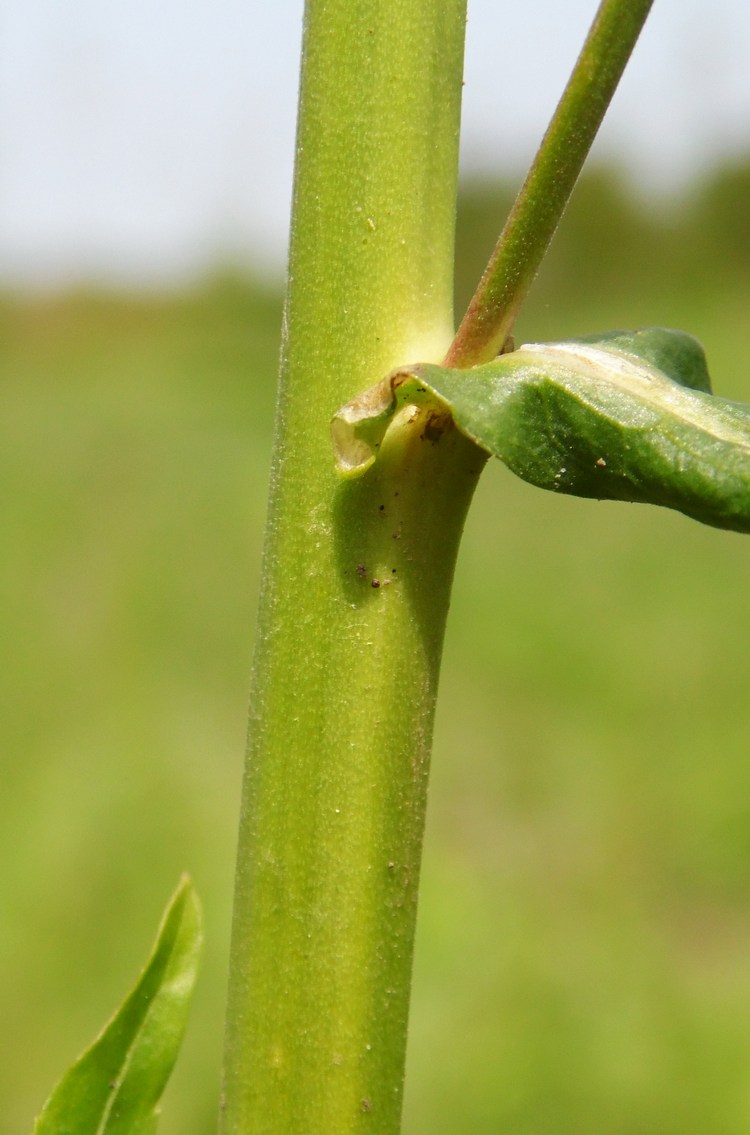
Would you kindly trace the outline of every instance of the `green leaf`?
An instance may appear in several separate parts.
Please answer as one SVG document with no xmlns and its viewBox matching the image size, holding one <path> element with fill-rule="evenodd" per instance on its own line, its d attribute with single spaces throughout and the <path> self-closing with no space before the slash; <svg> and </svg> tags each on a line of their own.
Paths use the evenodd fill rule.
<svg viewBox="0 0 750 1135">
<path fill-rule="evenodd" d="M 373 389 L 338 412 L 332 427 L 339 471 L 346 476 L 358 476 L 369 466 L 392 416 L 404 405 L 415 420 L 429 411 L 417 409 L 425 399 L 451 411 L 456 427 L 523 479 L 544 489 L 586 497 L 653 503 L 676 509 L 705 523 L 742 532 L 750 532 L 750 407 L 713 396 L 703 352 L 697 341 L 682 332 L 653 328 L 634 332 L 616 332 L 568 342 L 526 345 L 479 367 L 459 370 L 424 364 L 395 371 Z"/>
<path fill-rule="evenodd" d="M 202 945 L 201 912 L 191 881 L 184 876 L 165 912 L 151 956 L 137 984 L 99 1036 L 64 1075 L 52 1093 L 35 1125 L 33 1135 L 151 1135 L 156 1130 L 159 1100 L 174 1065 L 185 1027 Z"/>
</svg>

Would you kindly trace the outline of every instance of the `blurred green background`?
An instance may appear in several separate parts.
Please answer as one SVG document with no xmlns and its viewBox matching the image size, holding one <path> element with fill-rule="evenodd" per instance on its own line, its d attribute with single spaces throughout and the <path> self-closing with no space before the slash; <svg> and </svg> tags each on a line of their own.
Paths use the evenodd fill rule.
<svg viewBox="0 0 750 1135">
<path fill-rule="evenodd" d="M 456 580 L 438 713 L 417 947 L 405 1114 L 405 1135 L 744 1135 L 750 1128 L 750 703 L 746 645 L 750 623 L 750 540 L 646 507 L 564 499 L 529 488 L 496 464 L 485 475 L 469 519 Z M 271 434 L 281 298 L 274 288 L 228 272 L 178 295 L 81 294 L 0 299 L 0 657 L 1 661 L 0 1010 L 4 1036 L 0 1076 L 0 1135 L 26 1132 L 52 1083 L 113 1010 L 145 959 L 164 903 L 185 868 L 193 874 L 206 908 L 208 948 L 185 1049 L 164 1102 L 161 1135 L 203 1135 L 215 1129 L 236 823 Z M 583 179 L 517 331 L 518 342 L 652 324 L 685 328 L 703 340 L 718 394 L 750 401 L 745 342 L 750 301 L 750 165 L 720 169 L 677 200 L 640 200 L 613 170 L 596 169 Z M 465 302 L 504 216 L 509 189 L 480 182 L 464 185 L 459 224 L 457 302 Z"/>
</svg>

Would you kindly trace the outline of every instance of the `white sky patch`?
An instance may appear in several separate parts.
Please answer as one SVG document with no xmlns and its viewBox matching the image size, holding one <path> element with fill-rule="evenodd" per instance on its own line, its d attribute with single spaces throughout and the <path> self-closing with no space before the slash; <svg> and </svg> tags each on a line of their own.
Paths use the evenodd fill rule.
<svg viewBox="0 0 750 1135">
<path fill-rule="evenodd" d="M 54 284 L 85 278 L 146 284 L 173 282 L 224 261 L 282 274 L 290 199 L 303 1 L 173 0 L 4 0 L 0 30 L 0 283 Z M 658 0 L 595 146 L 596 155 L 625 161 L 637 183 L 658 188 L 678 186 L 708 164 L 746 151 L 750 120 L 750 5 L 743 0 Z M 503 0 L 470 0 L 462 152 L 463 168 L 521 176 L 547 123 L 595 10 L 595 0 L 528 0 L 523 6 Z"/>
</svg>

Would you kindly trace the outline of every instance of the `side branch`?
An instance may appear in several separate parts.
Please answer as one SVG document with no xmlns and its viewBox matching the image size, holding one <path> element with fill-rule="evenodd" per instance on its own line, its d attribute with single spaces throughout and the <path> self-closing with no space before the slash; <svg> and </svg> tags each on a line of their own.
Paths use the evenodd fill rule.
<svg viewBox="0 0 750 1135">
<path fill-rule="evenodd" d="M 582 167 L 654 0 L 602 0 L 592 27 L 534 161 L 444 362 L 447 367 L 466 367 L 487 362 L 502 351 L 574 187 Z"/>
</svg>

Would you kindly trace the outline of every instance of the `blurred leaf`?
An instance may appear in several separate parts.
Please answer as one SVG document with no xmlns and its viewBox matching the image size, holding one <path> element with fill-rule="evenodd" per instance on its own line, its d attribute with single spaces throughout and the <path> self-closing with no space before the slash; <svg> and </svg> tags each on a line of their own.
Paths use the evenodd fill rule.
<svg viewBox="0 0 750 1135">
<path fill-rule="evenodd" d="M 702 347 L 685 333 L 655 328 L 632 332 L 611 332 L 595 337 L 558 343 L 530 344 L 479 367 L 458 371 L 427 364 L 401 369 L 340 410 L 331 426 L 339 469 L 343 475 L 360 475 L 372 462 L 380 440 L 398 405 L 433 400 L 449 408 L 458 428 L 523 479 L 545 489 L 586 497 L 653 503 L 674 508 L 705 523 L 744 532 L 750 531 L 750 406 L 713 397 Z"/>
<path fill-rule="evenodd" d="M 54 1089 L 35 1125 L 33 1135 L 151 1135 L 156 1129 L 158 1114 L 157 1105 L 173 1067 L 184 1032 L 202 944 L 201 916 L 197 897 L 189 879 L 184 877 L 165 911 L 154 949 L 136 986 L 90 1048 L 72 1066 Z"/>
</svg>

